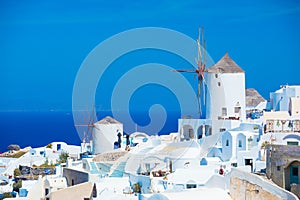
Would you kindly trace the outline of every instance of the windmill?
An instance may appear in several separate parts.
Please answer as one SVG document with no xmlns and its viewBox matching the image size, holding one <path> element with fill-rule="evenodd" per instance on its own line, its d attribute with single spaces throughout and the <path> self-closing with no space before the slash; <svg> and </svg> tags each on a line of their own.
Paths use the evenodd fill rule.
<svg viewBox="0 0 300 200">
<path fill-rule="evenodd" d="M 95 125 L 95 120 L 97 120 L 97 115 L 96 110 L 94 105 L 91 113 L 87 108 L 87 110 L 85 114 L 83 111 L 83 120 L 84 120 L 82 124 L 75 124 L 75 127 L 82 127 L 86 128 L 83 131 L 83 136 L 82 140 L 83 146 L 83 150 L 85 150 L 91 153 L 91 147 L 87 148 L 87 143 L 90 144 L 91 139 L 92 141 L 93 130 L 94 128 L 98 129 Z"/>
<path fill-rule="evenodd" d="M 199 33 L 197 41 L 197 44 L 198 58 L 195 58 L 195 60 L 197 64 L 197 69 L 188 69 L 172 70 L 175 72 L 181 72 L 192 73 L 196 73 L 198 78 L 198 90 L 197 94 L 198 106 L 198 111 L 200 114 L 201 116 L 202 112 L 200 99 L 201 95 L 201 86 L 203 86 L 203 91 L 205 88 L 203 85 L 203 81 L 205 83 L 204 73 L 206 72 L 205 66 L 206 64 L 206 41 L 204 38 L 204 28 L 202 27 L 203 28 L 199 28 Z M 205 94 L 204 90 L 203 93 L 204 94 Z"/>
</svg>

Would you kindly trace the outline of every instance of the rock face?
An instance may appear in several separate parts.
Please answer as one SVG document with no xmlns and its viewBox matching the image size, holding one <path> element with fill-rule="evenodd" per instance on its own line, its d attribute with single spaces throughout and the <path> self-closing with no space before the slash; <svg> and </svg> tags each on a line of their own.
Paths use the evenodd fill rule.
<svg viewBox="0 0 300 200">
<path fill-rule="evenodd" d="M 8 146 L 7 149 L 11 151 L 13 150 L 16 151 L 20 150 L 20 146 L 15 144 L 12 144 Z"/>
<path fill-rule="evenodd" d="M 258 92 L 258 91 L 253 88 L 250 88 L 246 89 L 246 106 L 249 107 L 253 107 L 257 106 L 260 102 L 264 102 L 265 100 Z"/>
</svg>

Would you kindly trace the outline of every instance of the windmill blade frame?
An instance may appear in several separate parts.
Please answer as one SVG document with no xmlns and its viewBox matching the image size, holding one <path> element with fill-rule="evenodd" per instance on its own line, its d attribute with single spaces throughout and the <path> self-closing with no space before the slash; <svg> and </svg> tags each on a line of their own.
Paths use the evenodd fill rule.
<svg viewBox="0 0 300 200">
<path fill-rule="evenodd" d="M 196 39 L 197 47 L 197 54 L 198 58 L 195 58 L 197 66 L 197 69 L 195 70 L 181 69 L 177 70 L 173 70 L 173 72 L 195 73 L 198 75 L 198 92 L 197 90 L 198 111 L 201 116 L 202 113 L 201 102 L 201 85 L 205 84 L 205 80 L 204 73 L 207 72 L 205 68 L 206 64 L 206 41 L 204 37 L 204 29 L 203 27 L 199 27 L 199 31 L 197 41 Z M 205 101 L 206 99 L 204 97 L 204 104 L 205 106 Z M 205 88 L 205 87 L 206 86 L 202 87 Z M 201 44 L 202 42 L 202 46 Z"/>
</svg>

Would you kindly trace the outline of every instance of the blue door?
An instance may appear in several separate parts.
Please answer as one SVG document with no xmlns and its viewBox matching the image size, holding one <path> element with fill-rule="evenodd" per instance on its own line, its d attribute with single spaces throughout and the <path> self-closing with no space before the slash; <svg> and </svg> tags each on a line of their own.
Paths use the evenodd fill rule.
<svg viewBox="0 0 300 200">
<path fill-rule="evenodd" d="M 290 181 L 291 185 L 293 183 L 298 184 L 299 182 L 298 183 L 299 177 L 299 171 L 298 166 L 294 165 L 293 164 L 290 168 Z"/>
</svg>

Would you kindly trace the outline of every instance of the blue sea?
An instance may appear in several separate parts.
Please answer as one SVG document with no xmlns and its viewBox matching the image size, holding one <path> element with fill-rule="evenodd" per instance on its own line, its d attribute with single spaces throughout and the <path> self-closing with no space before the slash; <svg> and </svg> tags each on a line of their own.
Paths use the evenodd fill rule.
<svg viewBox="0 0 300 200">
<path fill-rule="evenodd" d="M 47 145 L 49 143 L 56 141 L 61 141 L 65 142 L 69 144 L 80 145 L 81 141 L 74 125 L 73 117 L 72 112 L 55 111 L 49 112 L 32 112 L 17 111 L 13 112 L 0 112 L 0 152 L 4 152 L 10 144 L 18 144 L 22 148 L 29 146 L 34 147 L 39 147 Z M 168 123 L 165 124 L 165 126 L 161 132 L 162 133 L 177 132 L 177 120 L 180 116 L 180 113 L 172 113 L 168 115 Z M 142 125 L 147 123 L 147 119 L 145 117 L 134 117 L 140 121 L 135 122 Z M 111 114 L 108 112 L 101 112 L 100 116 L 98 113 L 98 119 L 100 119 Z M 136 113 L 137 116 L 143 115 L 143 113 Z M 126 127 L 126 124 L 122 125 Z"/>
</svg>

